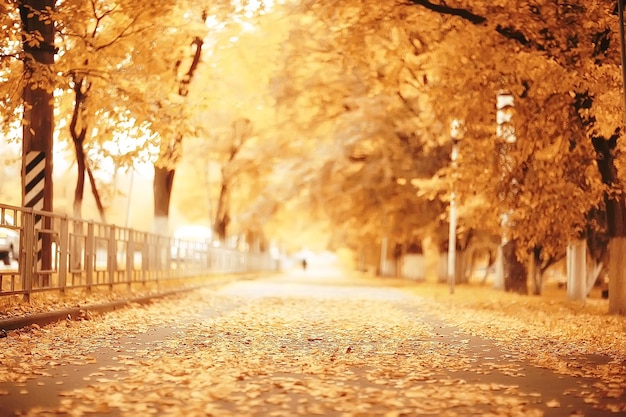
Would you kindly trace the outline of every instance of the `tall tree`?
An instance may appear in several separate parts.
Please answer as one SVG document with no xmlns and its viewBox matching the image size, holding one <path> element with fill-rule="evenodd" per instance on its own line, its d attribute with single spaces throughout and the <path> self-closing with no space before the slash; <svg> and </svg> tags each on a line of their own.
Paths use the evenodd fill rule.
<svg viewBox="0 0 626 417">
<path fill-rule="evenodd" d="M 283 157 L 294 138 L 279 134 L 275 120 L 272 99 L 267 93 L 269 80 L 279 55 L 278 44 L 285 37 L 286 20 L 280 8 L 266 13 L 252 11 L 247 15 L 235 9 L 233 19 L 239 24 L 229 24 L 213 32 L 208 41 L 199 75 L 193 82 L 187 102 L 198 103 L 198 113 L 190 114 L 189 126 L 181 156 L 184 161 L 198 161 L 201 172 L 205 173 L 204 186 L 192 185 L 187 178 L 177 177 L 185 181 L 175 181 L 172 200 L 175 209 L 188 211 L 191 201 L 196 208 L 188 220 L 204 222 L 209 216 L 218 236 L 221 232 L 223 238 L 232 233 L 240 235 L 262 235 L 259 218 L 253 207 L 258 208 L 255 199 L 262 199 L 268 173 L 272 171 L 273 162 Z M 190 165 L 186 163 L 179 168 L 188 171 Z"/>
<path fill-rule="evenodd" d="M 154 181 L 153 185 L 154 199 L 154 231 L 158 233 L 166 234 L 169 228 L 168 223 L 171 196 L 177 164 L 180 157 L 182 143 L 184 135 L 183 131 L 172 132 L 173 136 L 168 139 L 162 138 L 159 155 L 154 168 Z M 183 101 L 188 96 L 190 84 L 194 77 L 199 66 L 203 51 L 202 50 L 204 42 L 201 36 L 195 36 L 191 42 L 190 60 L 186 69 L 182 69 L 182 75 L 180 73 L 183 60 L 177 61 L 174 69 L 177 74 L 178 82 L 178 88 L 177 93 Z M 201 17 L 203 22 L 206 18 L 206 12 L 203 11 Z"/>
<path fill-rule="evenodd" d="M 423 98 L 420 92 L 421 79 L 415 78 L 416 58 L 422 47 L 414 35 L 419 16 L 409 15 L 392 4 L 375 4 L 365 1 L 354 1 L 341 6 L 318 2 L 306 2 L 303 7 L 301 21 L 292 32 L 289 45 L 285 47 L 285 69 L 273 82 L 273 91 L 292 131 L 302 131 L 305 136 L 313 139 L 314 148 L 303 152 L 303 157 L 322 159 L 322 166 L 309 194 L 317 207 L 325 207 L 338 226 L 336 230 L 345 238 L 349 232 L 339 226 L 350 224 L 349 219 L 355 218 L 362 223 L 353 233 L 372 236 L 372 244 L 378 240 L 376 234 L 384 233 L 401 241 L 420 239 L 433 230 L 442 205 L 432 199 L 419 199 L 416 194 L 415 181 L 432 174 L 448 160 L 442 144 L 431 141 L 431 135 L 420 127 L 420 120 L 424 115 Z M 367 47 L 362 47 L 365 38 Z"/>
<path fill-rule="evenodd" d="M 147 123 L 145 116 L 150 105 L 143 82 L 136 81 L 147 78 L 146 73 L 154 71 L 158 77 L 159 66 L 149 65 L 139 53 L 145 44 L 165 36 L 158 20 L 170 15 L 174 5 L 173 1 L 162 2 L 157 10 L 146 9 L 124 0 L 112 2 L 88 1 L 64 1 L 58 10 L 60 47 L 62 53 L 58 65 L 66 81 L 63 90 L 66 94 L 60 98 L 60 107 L 67 110 L 67 123 L 76 158 L 77 174 L 74 203 L 74 216 L 81 217 L 85 180 L 87 174 L 100 215 L 104 220 L 104 207 L 94 170 L 106 158 L 123 158 L 129 155 L 105 155 L 106 142 L 114 141 L 121 136 L 126 136 L 126 152 L 138 156 L 137 151 L 144 146 L 142 138 L 132 138 L 138 129 L 129 128 L 129 119 L 135 126 Z M 137 141 L 131 145 L 131 138 Z"/>
<path fill-rule="evenodd" d="M 28 178 L 24 178 L 24 205 L 50 211 L 52 210 L 52 139 L 54 128 L 53 101 L 53 93 L 55 86 L 54 78 L 51 67 L 54 63 L 55 50 L 54 39 L 54 21 L 53 17 L 55 2 L 51 0 L 27 0 L 19 2 L 19 12 L 23 29 L 22 36 L 24 75 L 25 84 L 23 88 L 23 169 L 26 175 L 32 174 L 36 176 L 42 175 L 46 178 L 40 184 L 30 182 Z M 30 171 L 30 165 L 40 157 L 30 157 L 35 154 L 43 155 L 45 167 L 42 172 Z M 41 190 L 42 196 L 30 195 L 30 187 L 38 187 L 42 184 Z M 41 207 L 36 203 L 42 199 Z"/>
<path fill-rule="evenodd" d="M 441 146 L 450 140 L 449 125 L 455 119 L 463 120 L 468 128 L 455 177 L 461 186 L 463 204 L 482 198 L 483 204 L 473 207 L 492 211 L 501 204 L 512 207 L 510 234 L 521 244 L 510 254 L 521 262 L 540 247 L 543 258 L 549 259 L 559 252 L 567 240 L 586 230 L 587 213 L 598 209 L 604 188 L 599 175 L 593 173 L 595 154 L 586 125 L 576 120 L 575 95 L 588 89 L 601 96 L 591 113 L 604 116 L 594 126 L 609 138 L 619 120 L 607 110 L 618 108 L 616 52 L 610 41 L 616 27 L 614 4 L 606 2 L 591 5 L 578 1 L 559 4 L 549 1 L 536 1 L 511 4 L 463 1 L 440 2 L 415 0 L 407 4 L 381 5 L 362 0 L 354 0 L 340 7 L 330 7 L 319 1 L 308 1 L 300 32 L 325 30 L 329 35 L 324 45 L 306 49 L 316 38 L 303 36 L 299 46 L 308 53 L 293 66 L 299 80 L 306 80 L 314 62 L 332 63 L 325 67 L 323 83 L 308 80 L 308 84 L 292 84 L 279 90 L 284 97 L 298 97 L 289 108 L 294 112 L 302 106 L 319 110 L 307 113 L 313 126 L 324 126 L 322 120 L 333 120 L 350 110 L 349 97 L 359 97 L 353 79 L 368 79 L 369 95 L 409 87 L 418 91 L 409 102 L 403 93 L 408 109 L 417 110 L 413 129 L 427 146 Z M 518 143 L 506 151 L 510 167 L 505 173 L 497 168 L 495 96 L 504 88 L 515 97 L 514 125 Z M 448 188 L 452 169 L 444 169 L 439 187 L 429 188 L 435 192 Z M 388 48 L 403 58 L 395 66 L 393 56 L 381 67 L 375 57 L 389 57 Z M 320 98 L 316 94 L 320 88 L 295 90 L 297 85 L 330 86 Z M 525 293 L 525 274 L 516 274 L 514 288 Z M 386 42 L 369 42 L 364 50 L 362 39 L 371 40 L 387 36 Z M 342 51 L 342 60 L 331 61 L 334 49 Z M 483 215 L 467 215 L 468 226 Z M 306 113 L 300 112 L 290 118 L 297 122 Z M 558 204 L 550 204 L 555 192 L 559 195 Z M 342 78 L 343 86 L 332 82 L 332 77 Z M 549 208 L 548 216 L 535 207 Z M 491 223 L 494 231 L 501 227 L 497 221 Z M 432 195 L 426 187 L 422 195 Z M 559 239 L 554 239 L 554 231 L 559 231 Z M 389 82 L 399 78 L 403 83 Z"/>
<path fill-rule="evenodd" d="M 189 1 L 189 6 L 185 12 L 189 22 L 186 28 L 188 39 L 177 44 L 178 58 L 171 68 L 175 82 L 165 86 L 171 90 L 164 97 L 179 104 L 179 114 L 173 114 L 169 108 L 165 113 L 170 123 L 162 123 L 158 131 L 160 138 L 160 152 L 155 164 L 154 192 L 155 204 L 155 230 L 162 233 L 168 230 L 168 220 L 175 173 L 183 151 L 183 141 L 186 137 L 193 138 L 209 130 L 211 126 L 203 126 L 204 122 L 194 115 L 202 115 L 209 111 L 221 111 L 220 107 L 211 106 L 225 97 L 215 93 L 220 83 L 219 68 L 203 64 L 215 58 L 220 49 L 227 48 L 236 44 L 239 38 L 255 28 L 258 21 L 274 8 L 274 2 L 237 2 L 223 1 L 215 3 L 206 3 Z M 165 100 L 157 100 L 156 105 L 160 113 Z M 236 91 L 230 90 L 226 95 L 236 95 Z M 250 77 L 254 79 L 257 74 L 251 73 Z M 246 112 L 237 111 L 238 116 Z"/>
<path fill-rule="evenodd" d="M 540 1 L 506 5 L 460 1 L 442 3 L 414 0 L 415 4 L 432 12 L 455 19 L 465 35 L 459 39 L 471 39 L 474 48 L 489 39 L 500 42 L 489 49 L 489 57 L 496 51 L 506 51 L 506 58 L 484 67 L 482 82 L 453 84 L 456 93 L 465 91 L 475 93 L 485 88 L 485 77 L 493 69 L 510 75 L 498 77 L 506 84 L 495 85 L 490 89 L 494 95 L 501 87 L 514 93 L 516 106 L 527 107 L 515 114 L 518 139 L 513 173 L 517 182 L 527 182 L 534 174 L 540 188 L 528 188 L 530 194 L 522 195 L 519 216 L 528 216 L 530 206 L 537 207 L 539 199 L 545 198 L 546 184 L 561 197 L 555 200 L 565 203 L 560 207 L 551 203 L 556 210 L 543 221 L 532 223 L 542 227 L 556 221 L 567 228 L 554 227 L 573 237 L 586 228 L 580 222 L 599 202 L 598 174 L 589 169 L 597 166 L 605 184 L 614 190 L 621 189 L 620 180 L 608 174 L 614 161 L 602 153 L 615 144 L 617 150 L 616 126 L 621 126 L 618 91 L 619 53 L 616 40 L 617 26 L 615 2 L 589 2 L 578 1 L 563 3 Z M 466 94 L 462 103 L 475 112 L 483 104 Z M 540 245 L 550 242 L 537 234 L 537 227 L 526 231 L 529 238 Z M 623 311 L 620 306 L 623 295 L 615 294 L 610 302 L 610 311 Z M 619 207 L 623 205 L 613 192 L 608 192 L 603 203 Z M 621 270 L 619 251 L 613 250 L 613 272 Z M 457 49 L 457 55 L 462 63 L 474 65 L 475 61 Z M 612 232 L 616 238 L 621 233 L 618 225 Z M 524 256 L 528 248 L 523 246 L 517 256 Z M 620 216 L 620 209 L 612 212 L 608 217 Z M 611 281 L 621 283 L 624 279 L 617 275 Z M 594 150 L 600 158 L 593 162 Z M 465 67 L 455 69 L 456 76 Z M 468 76 L 465 81 L 476 79 Z M 511 66 L 517 70 L 510 73 Z"/>
<path fill-rule="evenodd" d="M 53 68 L 55 52 L 54 8 L 56 3 L 51 0 L 26 0 L 17 2 L 22 26 L 22 54 L 23 66 L 22 99 L 22 205 L 37 210 L 53 211 L 53 189 L 52 176 L 54 117 L 53 92 L 56 85 Z M 36 239 L 35 257 L 38 271 L 50 270 L 52 263 L 52 235 L 42 232 Z M 51 220 L 36 213 L 34 221 L 36 229 L 51 229 Z M 50 275 L 42 275 L 40 284 L 46 286 L 50 281 Z"/>
</svg>

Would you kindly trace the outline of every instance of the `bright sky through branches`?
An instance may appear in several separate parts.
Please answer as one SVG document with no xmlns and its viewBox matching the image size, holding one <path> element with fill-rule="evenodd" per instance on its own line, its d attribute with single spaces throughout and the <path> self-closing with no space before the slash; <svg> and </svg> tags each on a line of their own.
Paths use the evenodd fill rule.
<svg viewBox="0 0 626 417">
<path fill-rule="evenodd" d="M 255 14 L 265 14 L 272 11 L 274 7 L 275 2 L 272 0 L 261 1 L 255 0 L 245 1 L 239 0 L 235 0 L 231 2 L 235 8 L 236 15 L 237 14 L 243 13 L 244 16 L 249 19 L 253 18 Z"/>
</svg>

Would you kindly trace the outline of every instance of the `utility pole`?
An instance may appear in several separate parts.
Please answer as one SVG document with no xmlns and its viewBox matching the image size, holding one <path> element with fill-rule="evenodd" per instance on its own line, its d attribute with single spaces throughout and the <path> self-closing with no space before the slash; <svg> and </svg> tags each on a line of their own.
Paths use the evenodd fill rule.
<svg viewBox="0 0 626 417">
<path fill-rule="evenodd" d="M 52 19 L 55 4 L 55 0 L 23 0 L 18 3 L 23 28 L 24 76 L 26 81 L 23 92 L 23 106 L 22 183 L 22 205 L 38 211 L 53 211 L 52 169 L 52 142 L 54 126 L 53 103 L 53 91 L 51 66 L 54 62 L 55 49 L 54 44 L 54 23 Z M 37 272 L 41 279 L 40 285 L 49 285 L 49 275 L 46 271 L 51 270 L 52 256 L 51 249 L 50 219 L 35 213 L 36 246 Z"/>
</svg>

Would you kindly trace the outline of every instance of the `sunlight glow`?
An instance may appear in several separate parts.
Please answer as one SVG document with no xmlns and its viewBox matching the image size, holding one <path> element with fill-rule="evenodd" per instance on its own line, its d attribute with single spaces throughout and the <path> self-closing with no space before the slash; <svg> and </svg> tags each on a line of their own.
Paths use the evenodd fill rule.
<svg viewBox="0 0 626 417">
<path fill-rule="evenodd" d="M 243 13 L 244 16 L 249 19 L 253 17 L 256 14 L 263 14 L 268 13 L 272 11 L 274 6 L 274 1 L 270 0 L 261 1 L 259 0 L 233 0 L 231 4 L 235 7 L 235 11 L 238 13 Z"/>
</svg>

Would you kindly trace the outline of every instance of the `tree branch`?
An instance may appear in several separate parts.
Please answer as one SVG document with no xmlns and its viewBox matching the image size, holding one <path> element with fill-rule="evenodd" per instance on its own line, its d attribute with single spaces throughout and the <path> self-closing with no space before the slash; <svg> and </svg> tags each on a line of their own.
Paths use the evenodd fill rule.
<svg viewBox="0 0 626 417">
<path fill-rule="evenodd" d="M 524 46 L 531 46 L 531 41 L 528 40 L 522 32 L 511 27 L 504 27 L 501 25 L 497 25 L 496 31 L 503 36 L 509 39 L 514 40 Z"/>
<path fill-rule="evenodd" d="M 468 21 L 475 25 L 484 24 L 487 20 L 487 18 L 483 16 L 477 15 L 467 10 L 447 6 L 440 4 L 435 4 L 427 0 L 409 0 L 414 4 L 419 5 L 437 13 L 451 15 L 459 17 Z M 498 24 L 495 31 L 504 37 L 515 41 L 526 47 L 532 46 L 532 42 L 520 31 L 509 26 L 505 26 Z"/>
<path fill-rule="evenodd" d="M 192 45 L 196 47 L 193 56 L 193 60 L 187 72 L 182 80 L 181 80 L 179 88 L 179 95 L 185 97 L 188 93 L 188 88 L 190 83 L 199 64 L 202 52 L 203 42 L 201 38 L 197 37 L 192 41 Z"/>
<path fill-rule="evenodd" d="M 86 159 L 85 167 L 89 178 L 90 184 L 92 191 L 102 222 L 106 223 L 105 210 L 102 201 L 95 179 L 94 175 L 91 169 L 90 165 Z"/>
<path fill-rule="evenodd" d="M 476 25 L 484 23 L 487 19 L 485 17 L 477 15 L 467 10 L 463 9 L 455 8 L 440 4 L 435 4 L 427 0 L 409 0 L 413 3 L 424 7 L 435 12 L 443 14 L 447 14 L 460 17 L 461 18 L 467 20 Z"/>
</svg>

